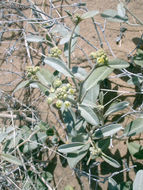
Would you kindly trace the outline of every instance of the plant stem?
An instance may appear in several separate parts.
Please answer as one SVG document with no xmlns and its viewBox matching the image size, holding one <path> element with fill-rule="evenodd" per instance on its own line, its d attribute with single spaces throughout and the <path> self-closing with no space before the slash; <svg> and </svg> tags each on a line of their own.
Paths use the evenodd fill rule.
<svg viewBox="0 0 143 190">
<path fill-rule="evenodd" d="M 69 41 L 69 45 L 68 49 L 69 47 L 68 58 L 68 67 L 70 70 L 71 60 L 71 46 L 72 40 L 75 30 L 77 26 L 78 25 L 75 25 L 72 31 L 71 36 Z"/>
<path fill-rule="evenodd" d="M 103 48 L 103 43 L 98 30 L 97 27 L 96 23 L 95 22 L 93 17 L 92 20 L 92 21 L 94 25 L 95 29 L 97 33 L 98 38 L 100 42 L 100 47 Z"/>
</svg>

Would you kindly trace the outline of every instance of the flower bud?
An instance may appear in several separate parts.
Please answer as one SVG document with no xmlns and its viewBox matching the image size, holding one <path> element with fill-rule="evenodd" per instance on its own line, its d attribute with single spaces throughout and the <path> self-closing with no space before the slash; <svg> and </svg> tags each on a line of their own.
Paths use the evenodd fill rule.
<svg viewBox="0 0 143 190">
<path fill-rule="evenodd" d="M 97 63 L 100 64 L 104 64 L 104 58 L 102 57 L 98 57 L 97 59 Z"/>
<path fill-rule="evenodd" d="M 96 52 L 91 52 L 90 55 L 91 58 L 96 59 L 97 55 L 96 57 Z"/>
<path fill-rule="evenodd" d="M 71 85 L 70 83 L 67 83 L 66 86 L 68 89 L 72 86 Z"/>
<path fill-rule="evenodd" d="M 65 101 L 65 107 L 67 108 L 71 107 L 71 103 L 69 101 Z"/>
<path fill-rule="evenodd" d="M 62 92 L 66 92 L 67 90 L 67 86 L 63 85 L 65 86 L 62 86 Z"/>
<path fill-rule="evenodd" d="M 73 95 L 75 94 L 75 89 L 71 88 L 68 90 L 68 94 Z"/>
<path fill-rule="evenodd" d="M 63 103 L 61 100 L 57 100 L 56 105 L 57 108 L 61 108 Z"/>
<path fill-rule="evenodd" d="M 57 87 L 61 86 L 62 82 L 60 79 L 56 79 L 53 84 L 53 85 L 56 89 Z"/>
<path fill-rule="evenodd" d="M 52 97 L 48 97 L 47 99 L 47 103 L 50 104 L 52 103 L 53 99 Z"/>
<path fill-rule="evenodd" d="M 54 93 L 55 91 L 55 90 L 52 86 L 49 91 L 51 92 L 49 93 Z"/>
<path fill-rule="evenodd" d="M 66 99 L 68 95 L 67 94 L 66 92 L 63 96 L 63 99 Z"/>
</svg>

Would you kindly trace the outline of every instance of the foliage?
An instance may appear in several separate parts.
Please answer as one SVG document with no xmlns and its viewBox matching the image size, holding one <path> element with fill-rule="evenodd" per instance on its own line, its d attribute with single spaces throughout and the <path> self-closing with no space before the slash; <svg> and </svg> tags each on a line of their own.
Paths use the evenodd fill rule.
<svg viewBox="0 0 143 190">
<path fill-rule="evenodd" d="M 91 168 L 91 165 L 99 160 L 107 163 L 109 167 L 121 170 L 122 165 L 121 160 L 114 155 L 109 154 L 109 149 L 113 146 L 112 142 L 116 139 L 119 143 L 122 140 L 127 141 L 127 147 L 131 156 L 142 160 L 143 147 L 138 143 L 132 142 L 134 137 L 143 132 L 142 106 L 137 113 L 141 114 L 124 127 L 120 120 L 130 114 L 135 115 L 136 111 L 131 109 L 131 105 L 127 100 L 118 99 L 118 96 L 113 98 L 112 97 L 114 91 L 112 85 L 112 73 L 124 73 L 128 79 L 128 83 L 138 84 L 141 93 L 142 72 L 139 79 L 137 74 L 126 75 L 130 72 L 130 67 L 142 67 L 143 57 L 143 51 L 138 49 L 131 62 L 118 58 L 110 58 L 103 48 L 96 48 L 88 55 L 87 64 L 90 63 L 90 70 L 78 65 L 73 66 L 73 54 L 78 46 L 77 43 L 80 36 L 80 24 L 87 19 L 92 19 L 98 15 L 99 11 L 87 11 L 82 14 L 74 14 L 66 10 L 66 16 L 70 18 L 73 28 L 69 30 L 66 25 L 56 20 L 51 24 L 42 24 L 41 28 L 45 30 L 47 34 L 44 36 L 29 34 L 25 35 L 25 43 L 27 48 L 27 52 L 30 58 L 28 45 L 38 43 L 43 49 L 43 53 L 40 57 L 42 64 L 34 64 L 26 67 L 23 79 L 12 92 L 13 96 L 21 90 L 38 91 L 49 108 L 48 113 L 54 109 L 54 114 L 59 116 L 57 120 L 65 130 L 63 131 L 64 135 L 59 134 L 57 126 L 51 125 L 49 121 L 42 121 L 40 116 L 35 114 L 35 111 L 31 104 L 28 115 L 23 114 L 19 116 L 19 120 L 27 120 L 15 128 L 13 120 L 18 118 L 11 113 L 11 125 L 0 128 L 0 142 L 2 145 L 2 151 L 1 156 L 3 167 L 8 178 L 12 176 L 11 173 L 18 176 L 21 180 L 21 184 L 14 182 L 15 187 L 20 186 L 24 189 L 52 189 L 49 185 L 54 176 L 50 171 L 47 162 L 43 160 L 45 151 L 48 159 L 48 153 L 52 151 L 66 159 L 69 166 L 74 170 L 86 167 Z M 100 15 L 110 21 L 130 24 L 128 18 L 126 11 L 126 7 L 123 3 L 119 3 L 116 10 L 106 10 Z M 139 170 L 133 183 L 128 181 L 121 184 L 117 184 L 112 175 L 104 178 L 109 181 L 109 190 L 116 189 L 131 189 L 135 190 L 142 187 L 142 170 Z M 34 4 L 33 10 L 37 9 L 38 13 L 34 13 L 38 23 L 38 17 L 45 21 L 44 14 L 40 16 L 41 12 Z M 44 53 L 44 45 L 49 47 L 48 54 Z M 64 189 L 74 189 L 72 186 L 68 185 Z M 115 120 L 113 118 L 121 114 L 120 118 Z M 24 110 L 27 105 L 22 105 L 21 109 Z M 57 40 L 57 34 L 60 35 L 59 40 Z M 126 167 L 127 171 L 130 170 L 130 167 Z M 79 4 L 78 7 L 86 5 Z M 102 182 L 100 181 L 95 178 L 95 181 Z M 116 172 L 117 175 L 122 172 Z M 136 82 L 133 77 L 137 78 Z M 108 80 L 108 85 L 105 84 Z"/>
</svg>

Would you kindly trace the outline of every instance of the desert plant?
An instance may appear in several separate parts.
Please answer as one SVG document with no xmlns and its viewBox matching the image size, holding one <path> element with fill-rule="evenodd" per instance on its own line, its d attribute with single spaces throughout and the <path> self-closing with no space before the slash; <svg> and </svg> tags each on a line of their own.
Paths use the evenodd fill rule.
<svg viewBox="0 0 143 190">
<path fill-rule="evenodd" d="M 93 18 L 100 13 L 97 11 L 86 11 L 82 14 L 72 13 L 66 10 L 66 13 L 72 23 L 73 29 L 69 29 L 66 25 L 58 22 L 50 25 L 45 23 L 41 26 L 48 31 L 44 37 L 30 34 L 25 36 L 26 43 L 43 43 L 49 47 L 48 56 L 42 54 L 43 65 L 30 65 L 25 68 L 23 80 L 17 85 L 12 94 L 13 95 L 22 88 L 38 89 L 41 93 L 50 109 L 53 108 L 58 115 L 58 119 L 63 122 L 64 128 L 64 135 L 66 138 L 60 136 L 56 127 L 50 126 L 47 122 L 22 115 L 26 119 L 26 124 L 15 128 L 12 122 L 11 126 L 1 129 L 0 141 L 3 146 L 1 156 L 3 165 L 6 160 L 9 164 L 5 169 L 6 177 L 9 181 L 12 173 L 17 174 L 23 181 L 22 185 L 19 183 L 23 188 L 44 189 L 48 188 L 53 189 L 48 185 L 53 176 L 47 169 L 46 164 L 42 159 L 42 154 L 44 150 L 51 151 L 51 146 L 56 147 L 55 152 L 66 159 L 69 165 L 77 174 L 81 172 L 83 174 L 80 169 L 86 167 L 91 168 L 94 164 L 96 165 L 98 160 L 107 162 L 112 167 L 121 169 L 101 181 L 99 176 L 85 175 L 91 179 L 103 183 L 109 180 L 109 189 L 122 189 L 127 183 L 118 185 L 112 177 L 122 172 L 130 170 L 130 166 L 123 170 L 121 168 L 121 161 L 113 157 L 108 155 L 107 149 L 112 147 L 114 139 L 127 141 L 127 146 L 130 154 L 139 159 L 142 159 L 142 145 L 132 142 L 132 137 L 143 132 L 142 121 L 143 123 L 142 110 L 137 111 L 133 110 L 129 102 L 118 99 L 118 96 L 112 97 L 113 93 L 111 75 L 114 71 L 123 73 L 128 79 L 128 83 L 137 84 L 141 91 L 142 75 L 135 74 L 128 71 L 129 67 L 142 67 L 143 53 L 141 49 L 138 49 L 137 54 L 133 56 L 132 62 L 117 58 L 110 58 L 103 48 L 94 48 L 94 51 L 87 55 L 87 62 L 90 66 L 90 71 L 78 65 L 73 66 L 73 58 L 72 56 L 81 33 L 79 30 L 81 22 L 87 19 L 91 19 L 95 23 Z M 125 22 L 130 25 L 126 14 L 127 8 L 123 3 L 119 3 L 117 7 L 117 11 L 113 10 L 106 10 L 100 15 L 108 20 L 118 22 Z M 136 114 L 140 114 L 124 128 L 120 122 L 120 120 L 131 114 Z M 141 170 L 137 175 L 133 184 L 133 189 L 136 190 L 137 183 L 141 175 Z M 112 120 L 119 112 L 123 114 L 117 120 Z M 17 166 L 8 173 L 12 163 Z M 59 43 L 56 39 L 57 32 L 60 34 L 60 38 Z M 132 184 L 128 183 L 128 189 L 132 189 Z M 85 5 L 79 2 L 78 7 Z M 108 46 L 113 56 L 115 55 Z M 18 188 L 14 179 L 14 185 Z M 123 112 L 129 110 L 127 114 Z M 14 188 L 10 184 L 9 188 Z M 65 189 L 70 188 L 68 185 Z M 0 186 L 3 188 L 4 184 Z M 29 52 L 28 46 L 27 51 Z"/>
</svg>

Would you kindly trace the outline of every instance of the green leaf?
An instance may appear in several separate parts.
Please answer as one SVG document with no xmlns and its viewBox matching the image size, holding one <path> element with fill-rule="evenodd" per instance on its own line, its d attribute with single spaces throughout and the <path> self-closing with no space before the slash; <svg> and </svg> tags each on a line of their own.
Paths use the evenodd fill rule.
<svg viewBox="0 0 143 190">
<path fill-rule="evenodd" d="M 123 136 L 132 136 L 137 134 L 141 134 L 139 133 L 143 132 L 143 118 L 139 118 L 131 122 L 126 126 L 124 131 Z"/>
<path fill-rule="evenodd" d="M 68 135 L 69 133 L 70 135 L 73 129 L 74 131 L 74 125 L 75 121 L 76 117 L 75 119 L 75 114 L 73 110 L 71 109 L 67 109 L 69 110 L 64 110 L 62 114 L 62 116 L 63 120 L 66 125 Z"/>
<path fill-rule="evenodd" d="M 116 181 L 112 178 L 109 178 L 108 183 L 108 190 L 120 190 L 117 185 L 118 185 Z"/>
<path fill-rule="evenodd" d="M 33 35 L 27 35 L 26 39 L 28 43 L 29 42 L 44 42 L 45 40 L 45 38 L 41 36 Z"/>
<path fill-rule="evenodd" d="M 17 86 L 13 92 L 14 93 L 20 89 L 25 87 L 29 85 L 30 83 L 30 81 L 28 80 L 24 81 L 23 81 L 17 85 Z"/>
<path fill-rule="evenodd" d="M 60 40 L 59 44 L 62 45 L 69 42 L 71 35 L 71 33 L 67 34 L 67 36 L 65 36 Z"/>
<path fill-rule="evenodd" d="M 68 163 L 71 168 L 74 168 L 79 161 L 86 155 L 90 146 L 90 143 L 86 144 L 80 143 L 71 143 L 69 147 L 65 146 L 68 144 L 62 145 L 60 147 L 60 152 L 65 153 L 67 153 L 67 159 Z M 64 150 L 68 149 L 67 150 L 67 151 Z M 76 145 L 78 146 L 73 146 Z"/>
<path fill-rule="evenodd" d="M 99 120 L 96 114 L 95 113 L 90 107 L 80 104 L 78 108 L 81 112 L 81 116 L 89 123 L 92 125 L 98 126 L 97 125 L 99 124 Z"/>
<path fill-rule="evenodd" d="M 102 13 L 101 14 L 102 17 L 108 18 L 112 17 L 112 18 L 116 16 L 118 14 L 117 11 L 116 11 L 112 9 L 107 9 L 109 10 L 106 10 Z"/>
<path fill-rule="evenodd" d="M 101 149 L 103 151 L 107 149 L 110 145 L 110 138 L 105 138 L 107 139 L 100 139 L 102 140 L 99 139 L 96 143 L 97 147 Z"/>
<path fill-rule="evenodd" d="M 41 129 L 39 130 L 46 131 L 51 128 L 49 126 L 47 123 L 46 123 L 42 121 L 38 123 L 38 127 Z"/>
<path fill-rule="evenodd" d="M 2 152 L 1 157 L 1 158 L 13 164 L 20 165 L 22 165 L 22 162 L 16 157 L 9 154 L 3 154 Z"/>
<path fill-rule="evenodd" d="M 0 143 L 6 138 L 8 134 L 5 132 L 1 133 L 0 134 Z"/>
<path fill-rule="evenodd" d="M 99 14 L 99 11 L 97 11 L 93 10 L 95 11 L 90 11 L 85 13 L 81 15 L 81 18 L 82 20 L 87 19 L 93 17 L 98 14 Z"/>
<path fill-rule="evenodd" d="M 44 62 L 55 69 L 56 70 L 60 72 L 66 76 L 73 77 L 73 75 L 66 65 L 62 60 L 56 58 L 48 57 L 44 59 Z"/>
<path fill-rule="evenodd" d="M 143 54 L 137 54 L 137 55 L 133 57 L 133 60 L 136 65 L 143 67 Z"/>
<path fill-rule="evenodd" d="M 126 11 L 124 7 L 124 4 L 123 3 L 119 3 L 117 6 L 118 15 L 124 18 L 126 15 Z"/>
<path fill-rule="evenodd" d="M 53 180 L 53 176 L 50 172 L 46 171 L 42 171 L 41 175 L 39 176 L 42 177 L 45 181 L 50 182 Z M 45 189 L 46 188 L 43 189 L 43 190 Z M 48 188 L 48 190 L 49 190 L 49 189 Z M 42 189 L 41 189 L 41 190 L 42 190 Z"/>
<path fill-rule="evenodd" d="M 120 166 L 120 165 L 117 161 L 103 153 L 102 154 L 101 156 L 104 160 L 105 161 L 112 166 L 116 168 L 119 168 Z"/>
<path fill-rule="evenodd" d="M 108 66 L 115 69 L 121 69 L 126 68 L 130 66 L 129 63 L 121 59 L 116 58 L 116 59 L 111 60 L 108 62 Z"/>
<path fill-rule="evenodd" d="M 82 102 L 83 105 L 90 106 L 90 107 L 95 108 L 96 106 L 97 96 L 98 98 L 99 92 L 99 85 L 97 84 L 98 85 L 93 86 L 86 94 L 84 97 L 83 101 Z"/>
<path fill-rule="evenodd" d="M 65 154 L 70 153 L 78 153 L 81 148 L 84 148 L 82 147 L 86 145 L 84 143 L 74 142 L 75 143 L 67 144 L 66 144 L 59 146 L 58 151 Z"/>
<path fill-rule="evenodd" d="M 122 110 L 128 107 L 129 103 L 130 102 L 124 101 L 123 102 L 115 103 L 117 104 L 112 104 L 105 113 L 104 116 L 106 117 L 111 114 L 115 112 L 121 111 Z"/>
<path fill-rule="evenodd" d="M 46 68 L 44 68 L 42 69 L 36 73 L 36 75 L 41 83 L 46 86 L 51 85 L 54 79 L 53 73 L 52 75 L 51 72 Z"/>
<path fill-rule="evenodd" d="M 67 36 L 69 34 L 69 30 L 66 28 L 65 27 L 63 23 L 57 23 L 59 24 L 55 24 L 55 26 L 51 29 L 51 33 L 58 33 L 63 37 Z"/>
<path fill-rule="evenodd" d="M 39 83 L 36 83 L 38 87 L 41 91 L 42 92 L 47 96 L 49 95 L 49 93 L 48 88 L 43 85 Z"/>
<path fill-rule="evenodd" d="M 84 80 L 85 79 L 87 75 L 87 71 L 84 69 L 80 67 L 74 66 L 76 67 L 72 67 L 72 72 L 76 78 L 80 80 Z"/>
<path fill-rule="evenodd" d="M 143 146 L 140 145 L 140 144 L 132 142 L 131 142 L 127 144 L 128 149 L 130 153 L 131 154 L 138 159 L 143 159 Z"/>
<path fill-rule="evenodd" d="M 79 2 L 81 3 L 77 3 L 77 6 L 86 6 L 86 3 L 84 2 Z"/>
<path fill-rule="evenodd" d="M 46 135 L 49 136 L 54 136 L 54 129 L 52 128 L 50 128 L 46 131 Z"/>
<path fill-rule="evenodd" d="M 83 84 L 82 91 L 82 96 L 84 97 L 87 92 L 88 91 L 100 81 L 102 81 L 106 78 L 112 73 L 113 69 L 107 66 L 103 66 L 99 67 L 94 69 L 94 70 L 84 82 Z"/>
<path fill-rule="evenodd" d="M 67 156 L 67 160 L 70 167 L 70 168 L 74 168 L 79 161 L 83 159 L 81 158 L 84 158 L 86 155 L 88 151 L 88 150 L 84 151 L 80 151 L 80 152 L 76 154 L 74 153 L 69 153 Z"/>
<path fill-rule="evenodd" d="M 141 84 L 143 81 L 143 79 L 140 78 L 136 76 L 131 76 L 131 78 L 126 82 L 130 85 L 134 85 L 138 87 L 139 88 L 141 88 Z"/>
<path fill-rule="evenodd" d="M 103 104 L 104 99 L 104 95 L 103 91 L 100 91 L 99 96 L 99 102 L 102 106 Z"/>
<path fill-rule="evenodd" d="M 122 125 L 118 124 L 111 124 L 107 125 L 97 129 L 94 134 L 93 138 L 97 139 L 100 138 L 111 136 L 113 135 L 122 129 Z"/>
<path fill-rule="evenodd" d="M 139 48 L 137 50 L 137 55 L 143 56 L 143 50 Z"/>
<path fill-rule="evenodd" d="M 132 181 L 125 181 L 127 182 L 122 182 L 122 183 L 118 185 L 119 190 L 133 190 L 132 187 Z"/>
<path fill-rule="evenodd" d="M 135 179 L 133 183 L 133 190 L 142 190 L 143 188 L 143 170 L 139 170 L 136 175 Z"/>
<path fill-rule="evenodd" d="M 34 150 L 38 147 L 37 141 L 36 140 L 34 141 L 28 142 L 24 144 L 24 147 L 22 151 L 24 152 L 22 153 L 28 153 Z"/>
<path fill-rule="evenodd" d="M 101 16 L 109 20 L 109 21 L 118 22 L 124 22 L 128 21 L 128 18 L 125 16 L 123 17 L 118 14 L 118 12 L 112 9 L 107 9 L 109 10 L 105 10 L 102 14 L 101 12 Z"/>
<path fill-rule="evenodd" d="M 63 189 L 66 190 L 74 190 L 74 188 L 72 186 L 68 185 Z"/>
<path fill-rule="evenodd" d="M 72 15 L 69 10 L 65 10 L 65 11 L 69 17 L 72 17 Z"/>
<path fill-rule="evenodd" d="M 78 142 L 87 143 L 89 137 L 87 133 L 84 132 L 86 131 L 81 131 L 80 133 L 78 130 L 76 135 L 72 137 L 71 141 L 74 142 Z"/>
</svg>

